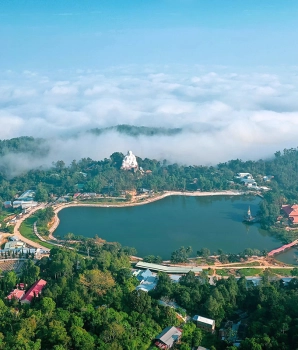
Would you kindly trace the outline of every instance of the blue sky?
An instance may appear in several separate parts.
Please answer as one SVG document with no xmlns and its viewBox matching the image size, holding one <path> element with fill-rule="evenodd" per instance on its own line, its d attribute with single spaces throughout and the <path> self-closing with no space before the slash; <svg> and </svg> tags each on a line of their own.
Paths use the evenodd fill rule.
<svg viewBox="0 0 298 350">
<path fill-rule="evenodd" d="M 99 69 L 105 67 L 132 64 L 179 64 L 226 65 L 234 67 L 245 67 L 287 65 L 295 65 L 298 60 L 298 48 L 296 34 L 298 30 L 298 0 L 203 0 L 107 0 L 59 0 L 12 0 L 0 2 L 0 66 L 5 69 L 45 69 L 86 68 Z"/>
</svg>

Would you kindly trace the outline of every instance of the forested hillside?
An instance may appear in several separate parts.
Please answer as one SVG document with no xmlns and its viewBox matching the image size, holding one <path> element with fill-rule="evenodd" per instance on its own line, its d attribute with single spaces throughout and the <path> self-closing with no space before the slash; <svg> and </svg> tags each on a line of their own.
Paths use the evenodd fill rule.
<svg viewBox="0 0 298 350">
<path fill-rule="evenodd" d="M 125 250 L 118 244 L 99 244 L 96 257 L 89 259 L 64 249 L 51 249 L 50 258 L 42 258 L 36 266 L 29 260 L 25 265 L 20 276 L 8 271 L 0 281 L 0 349 L 7 350 L 71 349 L 132 350 L 149 349 L 155 336 L 165 327 L 174 325 L 183 327 L 182 342 L 175 348 L 183 350 L 191 350 L 193 346 L 203 345 L 211 349 L 237 349 L 232 346 L 233 331 L 224 342 L 216 335 L 211 335 L 195 327 L 191 322 L 184 325 L 173 308 L 158 304 L 159 298 L 174 300 L 191 316 L 197 314 L 215 319 L 217 329 L 228 321 L 241 321 L 243 342 L 239 348 L 243 350 L 279 349 L 290 350 L 298 349 L 298 280 L 294 279 L 286 286 L 280 281 L 269 282 L 270 273 L 265 274 L 260 285 L 256 286 L 242 278 L 237 281 L 234 277 L 219 281 L 214 285 L 210 285 L 206 274 L 197 277 L 191 272 L 181 278 L 179 282 L 172 282 L 166 274 L 161 273 L 155 290 L 149 293 L 134 290 L 139 281 L 131 274 L 129 258 Z M 9 301 L 5 298 L 18 282 L 25 282 L 28 287 L 39 278 L 46 280 L 47 284 L 40 297 L 33 299 L 31 305 L 22 305 L 16 300 Z"/>
</svg>

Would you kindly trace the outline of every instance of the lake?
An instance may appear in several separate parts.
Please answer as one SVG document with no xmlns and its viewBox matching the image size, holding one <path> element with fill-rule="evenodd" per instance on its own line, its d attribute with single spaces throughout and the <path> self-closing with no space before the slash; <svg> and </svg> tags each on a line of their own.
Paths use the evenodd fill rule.
<svg viewBox="0 0 298 350">
<path fill-rule="evenodd" d="M 282 244 L 257 225 L 245 225 L 242 220 L 250 205 L 252 215 L 256 215 L 260 198 L 244 196 L 215 196 L 201 197 L 171 196 L 149 204 L 131 207 L 114 208 L 110 207 L 73 207 L 64 209 L 58 213 L 60 224 L 53 235 L 62 237 L 69 232 L 88 237 L 93 237 L 97 234 L 102 239 L 119 242 L 124 246 L 131 246 L 137 248 L 138 256 L 142 257 L 149 254 L 158 255 L 167 260 L 173 251 L 182 246 L 191 246 L 194 254 L 203 247 L 209 248 L 212 253 L 220 249 L 226 252 L 237 253 L 247 248 L 265 249 L 269 251 L 280 246 Z"/>
</svg>

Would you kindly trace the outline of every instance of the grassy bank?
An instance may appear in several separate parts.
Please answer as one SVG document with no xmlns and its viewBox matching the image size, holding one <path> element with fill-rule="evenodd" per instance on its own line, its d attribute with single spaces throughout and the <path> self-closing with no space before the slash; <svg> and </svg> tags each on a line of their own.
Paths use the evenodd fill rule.
<svg viewBox="0 0 298 350">
<path fill-rule="evenodd" d="M 37 219 L 35 215 L 30 216 L 30 217 L 23 221 L 20 227 L 20 231 L 21 235 L 28 239 L 29 239 L 46 247 L 50 249 L 54 247 L 54 245 L 42 241 L 38 239 L 38 237 L 34 234 L 33 229 L 33 225 L 34 223 Z"/>
</svg>

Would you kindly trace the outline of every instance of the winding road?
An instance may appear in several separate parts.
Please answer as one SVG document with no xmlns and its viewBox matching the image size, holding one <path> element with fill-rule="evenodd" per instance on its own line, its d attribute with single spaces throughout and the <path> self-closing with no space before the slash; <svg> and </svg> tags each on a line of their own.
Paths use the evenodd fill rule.
<svg viewBox="0 0 298 350">
<path fill-rule="evenodd" d="M 22 241 L 31 246 L 35 248 L 39 248 L 48 250 L 49 249 L 45 247 L 40 244 L 33 241 L 22 236 L 19 229 L 24 220 L 25 220 L 35 212 L 39 210 L 39 209 L 43 209 L 45 208 L 45 204 L 42 203 L 34 208 L 26 214 L 21 217 L 15 224 L 13 234 L 19 238 Z"/>
</svg>

